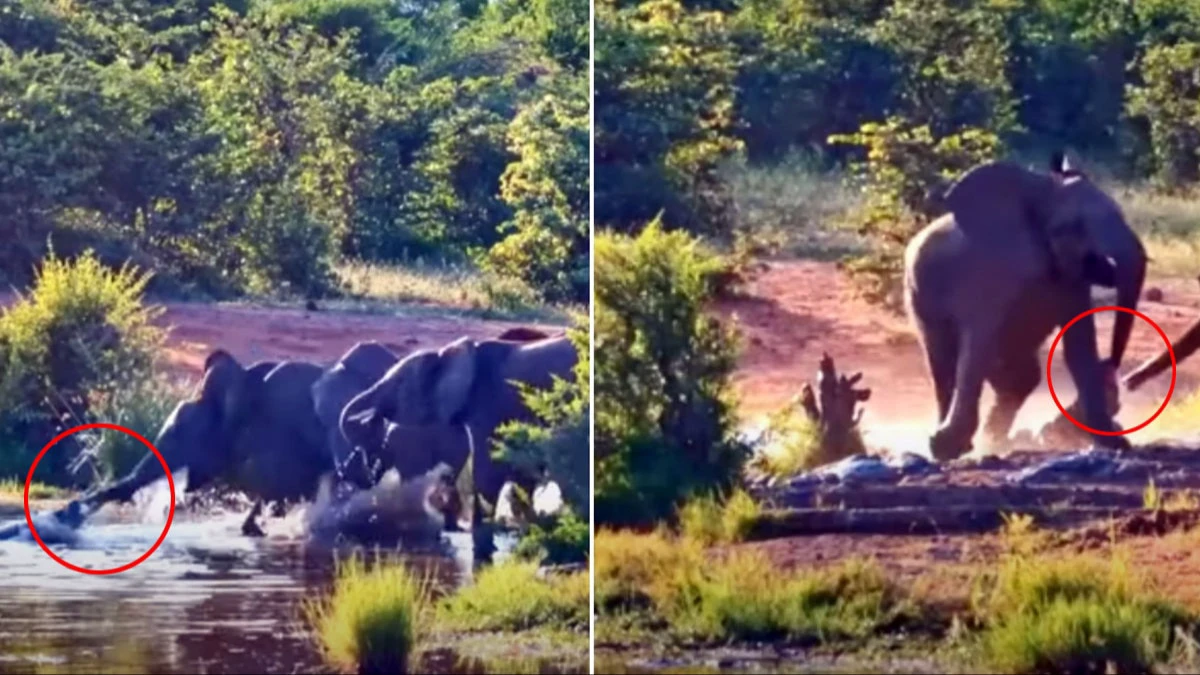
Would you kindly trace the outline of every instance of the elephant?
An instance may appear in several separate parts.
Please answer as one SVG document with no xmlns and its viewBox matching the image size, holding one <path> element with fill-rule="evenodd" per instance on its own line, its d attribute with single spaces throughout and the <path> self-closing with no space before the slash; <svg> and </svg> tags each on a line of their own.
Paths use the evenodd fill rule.
<svg viewBox="0 0 1200 675">
<path fill-rule="evenodd" d="M 369 388 L 400 360 L 379 342 L 358 342 L 350 349 L 313 384 L 312 391 L 314 405 L 319 419 L 327 430 L 328 446 L 339 477 L 364 488 L 370 487 L 373 482 L 371 473 L 361 453 L 352 453 L 352 447 L 341 432 L 340 419 L 344 407 L 356 396 Z M 403 476 L 419 475 L 441 460 L 443 452 L 438 446 L 444 446 L 451 455 L 458 449 L 466 447 L 464 439 L 455 434 L 430 435 L 426 433 L 430 437 L 417 444 L 418 449 L 405 454 L 387 452 L 383 453 L 390 459 L 386 464 L 397 467 Z M 526 327 L 515 327 L 503 332 L 495 339 L 518 342 L 525 342 L 545 339 L 550 336 L 543 331 Z M 384 429 L 383 446 L 389 448 L 389 439 L 398 438 L 391 428 Z"/>
<path fill-rule="evenodd" d="M 1145 361 L 1134 370 L 1123 378 L 1123 384 L 1131 391 L 1138 389 L 1146 382 L 1163 372 L 1171 369 L 1171 355 L 1165 347 L 1161 352 Z M 1172 348 L 1175 355 L 1176 363 L 1181 362 L 1200 349 L 1200 319 L 1187 328 L 1181 337 L 1176 341 L 1172 341 Z"/>
<path fill-rule="evenodd" d="M 333 471 L 332 462 L 326 448 L 326 433 L 314 411 L 310 387 L 324 372 L 317 364 L 295 361 L 257 363 L 246 369 L 225 350 L 216 350 L 206 358 L 203 378 L 194 397 L 178 404 L 164 423 L 154 443 L 173 473 L 188 469 L 186 492 L 193 492 L 222 480 L 257 499 L 242 529 L 248 534 L 258 533 L 254 520 L 266 502 L 282 503 L 314 497 L 321 475 Z M 164 476 L 156 456 L 148 453 L 124 478 L 79 500 L 89 514 L 107 502 L 128 502 L 139 489 Z"/>
<path fill-rule="evenodd" d="M 1091 285 L 1115 287 L 1118 306 L 1136 309 L 1144 280 L 1147 257 L 1143 246 L 1114 201 L 1083 174 L 1068 167 L 1060 152 L 1055 154 L 1049 176 L 1003 160 L 982 164 L 966 172 L 944 195 L 948 212 L 924 227 L 905 247 L 903 283 L 906 311 L 918 333 L 936 393 L 939 425 L 930 440 L 931 453 L 939 460 L 952 459 L 968 452 L 979 421 L 979 401 L 985 380 L 997 397 L 985 424 L 985 433 L 995 442 L 1004 443 L 1019 408 L 1040 382 L 1042 365 L 1037 351 L 1051 333 L 1091 307 Z M 1067 365 L 1076 386 L 1085 425 L 1101 431 L 1115 431 L 1115 423 L 1106 405 L 1104 380 L 1120 366 L 1129 338 L 1133 316 L 1120 312 L 1116 318 L 1109 359 L 1100 362 L 1093 315 L 1078 320 L 1062 339 Z M 1093 434 L 1095 444 L 1117 448 L 1129 447 L 1124 437 Z"/>
<path fill-rule="evenodd" d="M 390 368 L 374 385 L 354 398 L 344 407 L 339 426 L 348 443 L 367 457 L 368 464 L 390 462 L 407 466 L 400 469 L 401 476 L 422 474 L 438 462 L 448 463 L 457 473 L 472 456 L 472 471 L 477 495 L 494 504 L 503 483 L 523 478 L 505 463 L 492 460 L 489 447 L 497 427 L 508 421 L 530 419 L 531 415 L 514 382 L 549 389 L 555 377 L 571 380 L 578 357 L 574 346 L 565 335 L 527 341 L 459 338 L 439 350 L 420 350 L 410 354 Z M 473 524 L 479 525 L 480 508 L 473 508 Z M 392 457 L 379 457 L 384 450 Z"/>
</svg>

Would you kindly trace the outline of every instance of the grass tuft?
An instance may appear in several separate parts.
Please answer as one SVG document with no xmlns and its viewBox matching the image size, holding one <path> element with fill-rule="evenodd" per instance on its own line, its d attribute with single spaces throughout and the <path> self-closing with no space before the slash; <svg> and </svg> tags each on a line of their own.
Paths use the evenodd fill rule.
<svg viewBox="0 0 1200 675">
<path fill-rule="evenodd" d="M 586 630 L 589 623 L 589 579 L 587 573 L 574 573 L 538 578 L 538 564 L 519 562 L 509 562 L 488 567 L 479 572 L 472 585 L 463 588 L 437 605 L 437 624 L 441 629 L 457 631 L 520 631 L 541 627 Z"/>
<path fill-rule="evenodd" d="M 1119 558 L 1108 560 L 1092 557 L 1033 557 L 1011 556 L 1000 566 L 992 592 L 975 608 L 984 628 L 982 641 L 988 666 L 998 672 L 1027 673 L 1148 672 L 1153 665 L 1169 658 L 1174 626 L 1190 625 L 1193 619 L 1182 610 L 1148 592 L 1143 580 Z"/>
<path fill-rule="evenodd" d="M 356 556 L 340 564 L 332 593 L 327 598 L 305 604 L 305 613 L 315 630 L 317 642 L 328 662 L 344 672 L 375 673 L 406 673 L 420 647 L 431 605 L 429 582 L 416 576 L 402 565 L 378 565 L 368 570 L 360 557 Z"/>
<path fill-rule="evenodd" d="M 612 618 L 634 611 L 642 612 L 648 624 L 665 624 L 676 638 L 710 643 L 757 640 L 785 640 L 790 642 L 813 643 L 867 637 L 899 615 L 903 608 L 899 592 L 874 563 L 852 560 L 824 570 L 786 571 L 775 566 L 762 552 L 734 550 L 722 557 L 707 555 L 700 543 L 687 537 L 675 538 L 660 530 L 651 534 L 599 531 L 595 541 L 596 598 L 600 616 Z"/>
<path fill-rule="evenodd" d="M 744 541 L 754 525 L 762 515 L 762 508 L 749 494 L 740 488 L 735 490 L 725 499 L 712 495 L 694 498 L 679 509 L 679 520 L 680 530 L 684 537 L 697 541 L 704 545 L 727 544 Z"/>
</svg>

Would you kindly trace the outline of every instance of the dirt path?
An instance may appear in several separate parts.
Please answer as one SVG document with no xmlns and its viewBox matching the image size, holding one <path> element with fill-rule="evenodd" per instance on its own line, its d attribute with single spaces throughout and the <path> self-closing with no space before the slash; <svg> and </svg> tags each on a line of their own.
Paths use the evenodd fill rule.
<svg viewBox="0 0 1200 675">
<path fill-rule="evenodd" d="M 863 421 L 870 441 L 906 450 L 923 451 L 935 417 L 934 395 L 921 349 L 905 317 L 891 314 L 856 297 L 849 282 L 832 263 L 807 261 L 776 261 L 748 285 L 748 298 L 723 303 L 722 311 L 736 319 L 744 337 L 743 352 L 735 380 L 744 418 L 753 419 L 778 407 L 798 393 L 804 381 L 814 381 L 821 353 L 828 352 L 843 371 L 863 371 L 865 384 L 874 390 Z M 1164 302 L 1142 302 L 1138 308 L 1161 326 L 1172 339 L 1200 315 L 1200 292 L 1194 280 L 1156 280 L 1147 283 L 1163 290 Z M 1124 398 L 1120 420 L 1127 426 L 1141 422 L 1160 404 L 1170 382 L 1167 375 Z M 1148 324 L 1136 321 L 1123 370 L 1128 371 L 1163 347 L 1161 339 Z M 1058 413 L 1044 381 L 1023 409 L 1017 426 L 1040 424 Z M 1175 398 L 1200 388 L 1200 358 L 1180 364 Z M 1070 394 L 1069 375 L 1060 370 L 1061 354 L 1055 353 L 1055 382 L 1061 400 Z M 1104 354 L 1111 334 L 1112 312 L 1098 320 Z M 985 407 L 991 394 L 985 391 Z"/>
<path fill-rule="evenodd" d="M 213 349 L 223 348 L 245 363 L 268 359 L 299 359 L 322 362 L 335 360 L 358 341 L 377 340 L 400 355 L 419 348 L 437 347 L 465 335 L 478 338 L 493 337 L 510 328 L 522 325 L 554 332 L 562 331 L 560 327 L 462 318 L 448 318 L 272 308 L 249 305 L 226 305 L 167 303 L 160 323 L 170 329 L 164 363 L 173 373 L 196 378 L 202 373 L 204 360 Z"/>
</svg>

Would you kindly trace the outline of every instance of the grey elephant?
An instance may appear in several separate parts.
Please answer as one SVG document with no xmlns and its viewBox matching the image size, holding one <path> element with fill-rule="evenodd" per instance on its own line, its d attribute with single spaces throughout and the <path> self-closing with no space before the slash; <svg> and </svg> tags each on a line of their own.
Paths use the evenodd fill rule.
<svg viewBox="0 0 1200 675">
<path fill-rule="evenodd" d="M 193 398 L 179 403 L 164 423 L 154 443 L 173 473 L 188 469 L 186 491 L 191 493 L 220 481 L 252 496 L 256 501 L 242 529 L 248 534 L 257 533 L 255 519 L 266 502 L 284 503 L 314 497 L 321 475 L 332 471 L 332 462 L 326 448 L 326 433 L 314 412 L 310 387 L 323 374 L 321 366 L 304 362 L 261 362 L 246 368 L 224 350 L 216 350 L 206 358 L 204 376 Z M 128 474 L 113 484 L 80 499 L 88 514 L 109 501 L 129 501 L 138 490 L 165 475 L 156 456 L 148 453 Z"/>
<path fill-rule="evenodd" d="M 906 309 L 919 334 L 936 394 L 939 424 L 930 441 L 932 454 L 939 459 L 955 458 L 968 451 L 979 422 L 979 401 L 985 380 L 997 396 L 984 427 L 993 442 L 1004 443 L 1019 407 L 1040 382 L 1043 364 L 1037 352 L 1054 330 L 1091 308 L 1091 285 L 1115 287 L 1118 306 L 1136 308 L 1145 276 L 1146 253 L 1115 202 L 1083 174 L 1068 168 L 1059 153 L 1048 176 L 1008 162 L 986 163 L 967 172 L 949 190 L 944 199 L 949 212 L 929 224 L 910 241 L 905 252 L 904 286 Z M 1100 431 L 1116 430 L 1106 402 L 1104 378 L 1119 367 L 1128 342 L 1133 316 L 1120 312 L 1116 318 L 1109 359 L 1100 362 L 1093 314 L 1075 323 L 1062 340 L 1067 365 L 1077 389 L 1084 423 Z M 1127 448 L 1128 442 L 1121 436 L 1094 435 L 1096 444 Z"/>
<path fill-rule="evenodd" d="M 529 419 L 531 414 L 514 383 L 549 389 L 555 377 L 570 380 L 578 357 L 573 344 L 566 336 L 526 341 L 460 338 L 438 350 L 419 350 L 394 365 L 371 387 L 353 399 L 343 411 L 339 428 L 352 447 L 366 455 L 368 464 L 390 464 L 398 467 L 402 477 L 422 474 L 441 461 L 460 472 L 469 457 L 473 457 L 472 471 L 477 493 L 493 505 L 504 482 L 521 479 L 508 464 L 492 460 L 489 449 L 497 427 L 507 421 Z M 479 508 L 472 509 L 478 525 Z"/>
<path fill-rule="evenodd" d="M 339 478 L 365 488 L 373 484 L 373 474 L 366 465 L 364 453 L 355 453 L 341 430 L 340 421 L 344 408 L 354 397 L 370 388 L 386 374 L 400 359 L 378 341 L 357 342 L 312 385 L 312 396 L 318 418 L 326 430 L 328 446 Z M 381 437 L 376 444 L 384 447 L 385 466 L 394 466 L 405 476 L 419 475 L 444 459 L 451 460 L 467 445 L 465 432 L 439 433 L 430 429 L 415 429 L 412 433 L 425 436 L 412 444 L 408 452 L 401 452 L 396 444 L 402 435 L 393 427 L 383 427 Z M 495 339 L 516 342 L 526 342 L 547 339 L 550 335 L 534 328 L 516 327 L 503 332 Z"/>
</svg>

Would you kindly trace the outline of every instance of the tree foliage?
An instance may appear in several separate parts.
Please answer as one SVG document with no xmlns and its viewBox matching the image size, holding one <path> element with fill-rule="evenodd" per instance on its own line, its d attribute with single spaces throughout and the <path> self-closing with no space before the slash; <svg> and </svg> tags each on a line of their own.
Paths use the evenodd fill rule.
<svg viewBox="0 0 1200 675">
<path fill-rule="evenodd" d="M 154 283 L 159 290 L 196 290 L 219 295 L 245 293 L 321 295 L 335 292 L 331 268 L 348 257 L 386 262 L 426 257 L 459 262 L 507 257 L 503 250 L 489 257 L 488 250 L 517 231 L 527 240 L 563 242 L 540 254 L 536 271 L 517 276 L 511 262 L 494 270 L 552 300 L 582 301 L 587 295 L 578 270 L 588 265 L 574 232 L 587 217 L 586 200 L 579 199 L 579 118 L 587 119 L 580 39 L 587 36 L 587 14 L 576 0 L 544 0 L 532 6 L 512 0 L 468 7 L 451 0 L 404 4 L 371 0 L 287 0 L 255 2 L 121 0 L 99 3 L 58 3 L 47 0 L 6 0 L 0 12 L 0 203 L 8 216 L 0 227 L 13 245 L 0 254 L 0 275 L 18 283 L 27 282 L 49 239 L 67 255 L 91 247 L 110 265 L 130 260 L 157 271 Z M 502 177 L 514 175 L 507 193 Z"/>
</svg>

